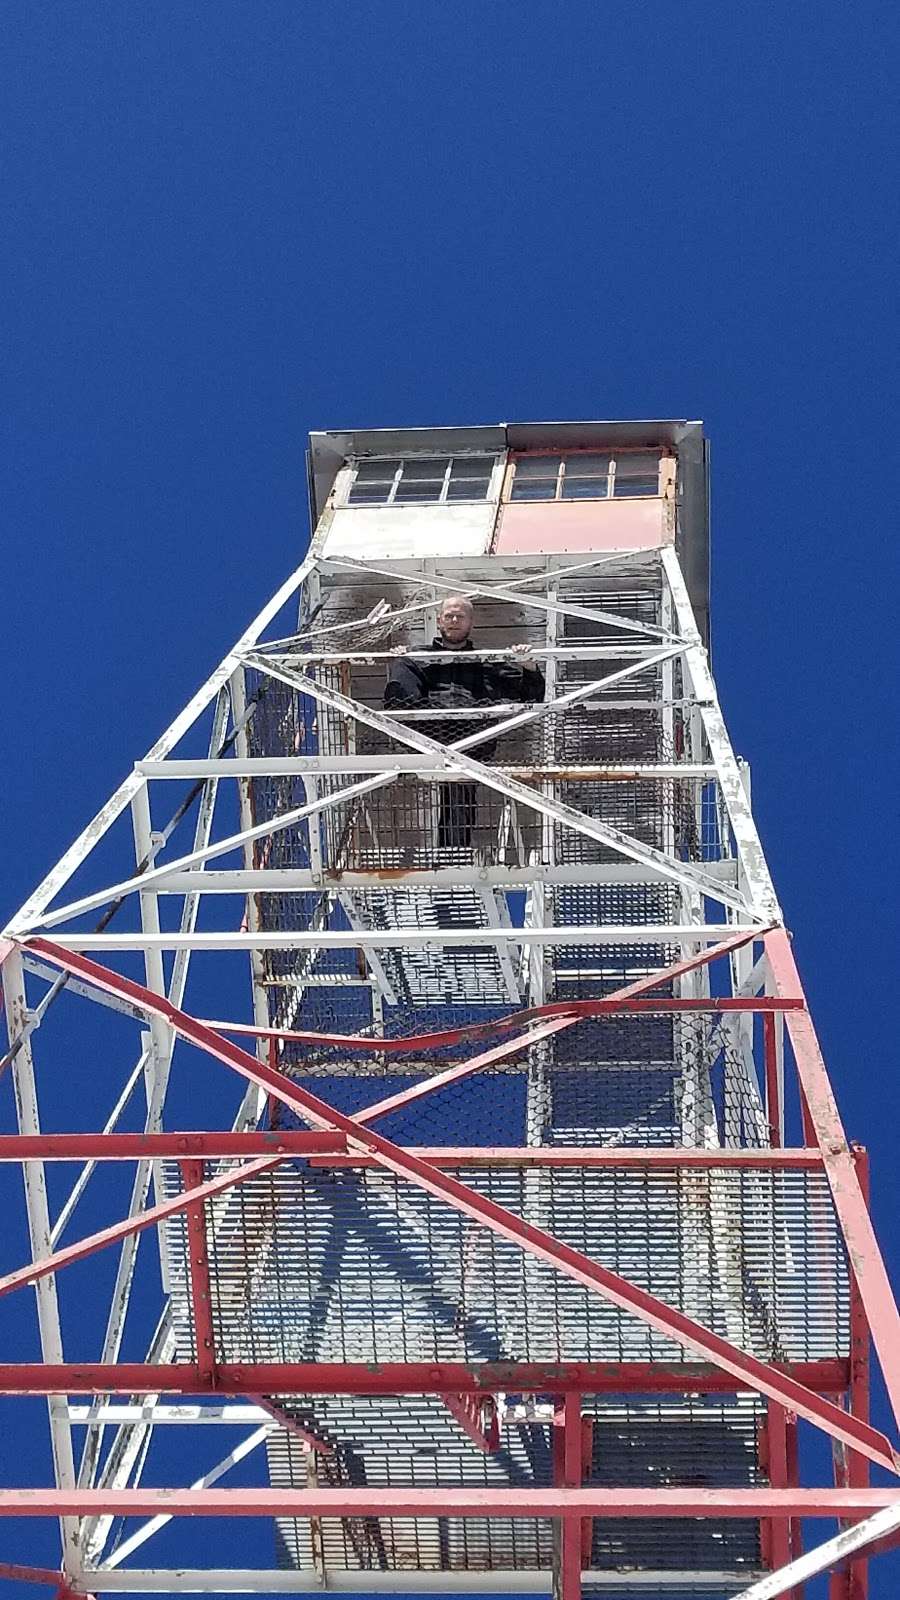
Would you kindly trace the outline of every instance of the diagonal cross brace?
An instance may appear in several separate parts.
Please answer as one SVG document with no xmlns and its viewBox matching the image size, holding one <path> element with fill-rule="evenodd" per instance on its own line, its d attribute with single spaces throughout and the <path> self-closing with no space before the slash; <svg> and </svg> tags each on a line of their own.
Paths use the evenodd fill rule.
<svg viewBox="0 0 900 1600">
<path fill-rule="evenodd" d="M 453 1082 L 462 1080 L 476 1071 L 505 1059 L 555 1033 L 566 1030 L 591 1014 L 577 1001 L 570 1011 L 564 1003 L 536 1008 L 538 1014 L 550 1013 L 550 1020 L 515 1038 L 479 1054 L 394 1095 L 356 1112 L 357 1122 L 367 1124 Z M 718 957 L 749 941 L 748 935 L 738 937 L 672 964 L 613 992 L 598 1003 L 610 1014 L 630 1000 L 665 983 L 669 983 L 687 972 L 709 964 Z M 379 1041 L 373 1041 L 374 1049 Z"/>
<path fill-rule="evenodd" d="M 741 893 L 690 864 L 677 859 L 556 799 L 548 799 L 531 787 L 467 755 L 465 750 L 546 715 L 572 706 L 625 677 L 682 653 L 680 645 L 591 683 L 582 685 L 553 701 L 543 703 L 448 745 L 313 680 L 248 651 L 247 663 L 349 717 L 366 724 L 394 740 L 434 758 L 437 762 L 465 775 L 650 868 L 655 873 L 681 884 L 685 884 L 743 914 L 758 914 Z M 393 772 L 385 781 L 394 782 Z"/>
<path fill-rule="evenodd" d="M 850 1145 L 847 1140 L 811 1015 L 806 1010 L 787 1014 L 787 1023 L 802 1099 L 822 1155 L 836 1213 L 895 1417 L 900 1424 L 900 1315 L 871 1220 Z M 776 996 L 804 993 L 786 929 L 774 928 L 765 935 L 764 946 Z"/>
<path fill-rule="evenodd" d="M 447 594 L 463 593 L 469 599 L 479 598 L 509 601 L 547 613 L 552 612 L 581 619 L 609 624 L 618 630 L 633 633 L 652 639 L 670 639 L 677 636 L 670 630 L 663 630 L 614 612 L 574 605 L 544 596 L 523 592 L 522 586 L 526 580 L 500 585 L 458 587 L 429 573 L 426 581 L 431 588 L 444 590 Z M 319 568 L 338 567 L 392 579 L 396 574 L 372 564 L 345 558 L 322 556 L 318 562 Z M 575 568 L 555 568 L 540 576 L 534 575 L 531 581 L 551 580 L 601 563 L 591 561 Z"/>
<path fill-rule="evenodd" d="M 354 1148 L 370 1156 L 378 1165 L 431 1194 L 552 1267 L 739 1380 L 741 1385 L 770 1397 L 893 1473 L 900 1473 L 900 1461 L 884 1434 L 649 1293 L 428 1163 L 297 1086 L 287 1086 L 281 1074 L 143 986 L 51 941 L 36 936 L 27 944 L 46 959 L 114 993 L 128 997 L 151 1014 L 158 1015 L 182 1037 L 273 1094 L 312 1125 L 344 1133 Z"/>
<path fill-rule="evenodd" d="M 43 910 L 39 917 L 26 924 L 23 913 L 14 928 L 22 936 L 27 929 L 51 927 L 136 890 L 145 891 L 174 871 L 206 862 L 235 848 L 294 824 L 316 813 L 391 784 L 399 775 L 399 771 L 389 770 L 324 795 L 304 805 L 179 858 L 50 911 Z M 554 702 L 532 707 L 503 720 L 488 730 L 480 730 L 447 747 L 413 731 L 408 739 L 402 726 L 380 713 L 371 713 L 397 729 L 396 737 L 419 751 L 426 746 L 439 752 L 439 765 L 448 767 L 447 752 L 465 749 L 548 713 L 552 706 L 565 707 L 663 660 L 680 653 L 683 647 L 672 647 L 649 659 L 632 663 L 594 683 L 581 686 Z M 294 687 L 308 688 L 313 681 L 288 669 L 277 669 L 264 655 L 257 659 L 248 655 L 246 662 Z M 524 795 L 533 795 L 533 791 L 521 785 Z M 362 720 L 367 720 L 366 708 L 361 706 Z M 357 703 L 347 699 L 344 703 L 350 708 Z M 653 847 L 637 846 L 649 852 Z M 745 910 L 742 901 L 735 908 Z M 659 853 L 662 861 L 671 860 Z"/>
<path fill-rule="evenodd" d="M 40 1279 L 121 1239 L 147 1228 L 157 1222 L 191 1208 L 243 1181 L 279 1164 L 283 1155 L 254 1160 L 204 1183 L 182 1191 L 174 1197 L 76 1242 L 0 1278 L 0 1296 Z"/>
</svg>

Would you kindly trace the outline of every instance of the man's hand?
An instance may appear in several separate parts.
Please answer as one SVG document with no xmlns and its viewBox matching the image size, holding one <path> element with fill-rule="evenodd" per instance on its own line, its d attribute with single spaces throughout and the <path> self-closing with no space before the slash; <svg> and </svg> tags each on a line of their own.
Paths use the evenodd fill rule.
<svg viewBox="0 0 900 1600">
<path fill-rule="evenodd" d="M 531 652 L 531 647 L 526 644 L 521 643 L 512 646 L 512 654 L 515 658 L 517 663 L 523 667 L 531 669 L 535 668 L 537 664 L 535 658 Z"/>
</svg>

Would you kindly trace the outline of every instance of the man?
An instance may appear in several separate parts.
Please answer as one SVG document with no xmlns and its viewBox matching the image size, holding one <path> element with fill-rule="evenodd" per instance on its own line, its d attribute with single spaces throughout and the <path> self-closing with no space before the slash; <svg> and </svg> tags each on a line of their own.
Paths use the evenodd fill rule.
<svg viewBox="0 0 900 1600">
<path fill-rule="evenodd" d="M 475 613 L 471 601 L 463 595 L 450 595 L 442 602 L 437 619 L 439 635 L 432 643 L 435 661 L 421 662 L 399 657 L 390 667 L 384 695 L 385 709 L 455 709 L 508 702 L 542 702 L 545 688 L 543 675 L 524 645 L 514 647 L 516 661 L 486 662 L 478 658 L 464 659 L 474 649 L 471 637 Z M 477 789 L 473 783 L 442 784 L 437 843 L 441 846 L 470 847 L 477 808 Z M 486 728 L 484 719 L 437 718 L 424 724 L 428 735 L 448 744 Z M 472 747 L 473 757 L 489 762 L 496 750 L 496 738 Z"/>
</svg>

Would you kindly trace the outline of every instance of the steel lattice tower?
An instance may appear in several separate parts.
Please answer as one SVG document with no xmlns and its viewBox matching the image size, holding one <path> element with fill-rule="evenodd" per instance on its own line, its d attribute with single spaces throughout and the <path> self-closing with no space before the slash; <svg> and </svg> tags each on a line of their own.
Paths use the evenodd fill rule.
<svg viewBox="0 0 900 1600">
<path fill-rule="evenodd" d="M 900 1530 L 896 1453 L 867 1416 L 870 1341 L 900 1417 L 900 1323 L 868 1215 L 866 1157 L 844 1134 L 751 812 L 748 774 L 728 741 L 708 663 L 706 445 L 698 422 L 531 425 L 313 434 L 309 454 L 313 536 L 307 557 L 10 923 L 0 950 L 18 1131 L 0 1138 L 3 1160 L 21 1163 L 32 1259 L 0 1284 L 35 1290 L 40 1361 L 2 1360 L 2 1394 L 47 1397 L 56 1486 L 0 1490 L 0 1513 L 60 1518 L 61 1572 L 0 1563 L 0 1574 L 58 1584 L 58 1593 L 368 1591 L 671 1597 L 798 1594 L 804 1577 L 831 1570 L 831 1600 L 863 1600 L 867 1557 Z M 525 645 L 545 670 L 544 702 L 384 711 L 384 676 L 398 653 L 426 661 L 441 598 L 462 592 L 475 602 L 480 659 L 508 664 Z M 190 1514 L 219 1518 L 206 1567 L 167 1556 Z M 242 1564 L 244 1516 L 269 1518 L 276 1552 L 268 1569 Z M 82 1072 L 81 1127 L 56 1126 L 55 1082 Z M 800 1518 L 839 1519 L 842 1531 L 801 1554 Z M 89 1184 L 108 1223 L 85 1236 L 76 1211 Z M 890 1472 L 889 1487 L 869 1487 L 870 1462 Z"/>
</svg>

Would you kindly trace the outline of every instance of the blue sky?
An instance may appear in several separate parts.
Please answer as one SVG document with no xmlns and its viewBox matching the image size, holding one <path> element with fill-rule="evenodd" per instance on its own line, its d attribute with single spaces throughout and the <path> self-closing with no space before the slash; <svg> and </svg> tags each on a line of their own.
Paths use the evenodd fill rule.
<svg viewBox="0 0 900 1600">
<path fill-rule="evenodd" d="M 898 1280 L 897 1044 L 890 1002 L 896 983 L 897 624 L 894 186 L 890 181 L 897 18 L 887 5 L 664 5 L 392 3 L 313 8 L 298 3 L 129 5 L 10 0 L 5 15 L 0 122 L 5 150 L 2 323 L 7 766 L 1 793 L 4 915 L 18 904 L 295 562 L 306 538 L 303 442 L 309 428 L 598 416 L 702 416 L 713 441 L 713 661 L 735 745 L 753 762 L 755 807 L 850 1133 L 872 1149 L 874 1210 Z M 9 1559 L 52 1560 L 52 1545 L 24 1526 Z M 897 1587 L 897 1557 L 873 1567 L 873 1600 Z"/>
</svg>

